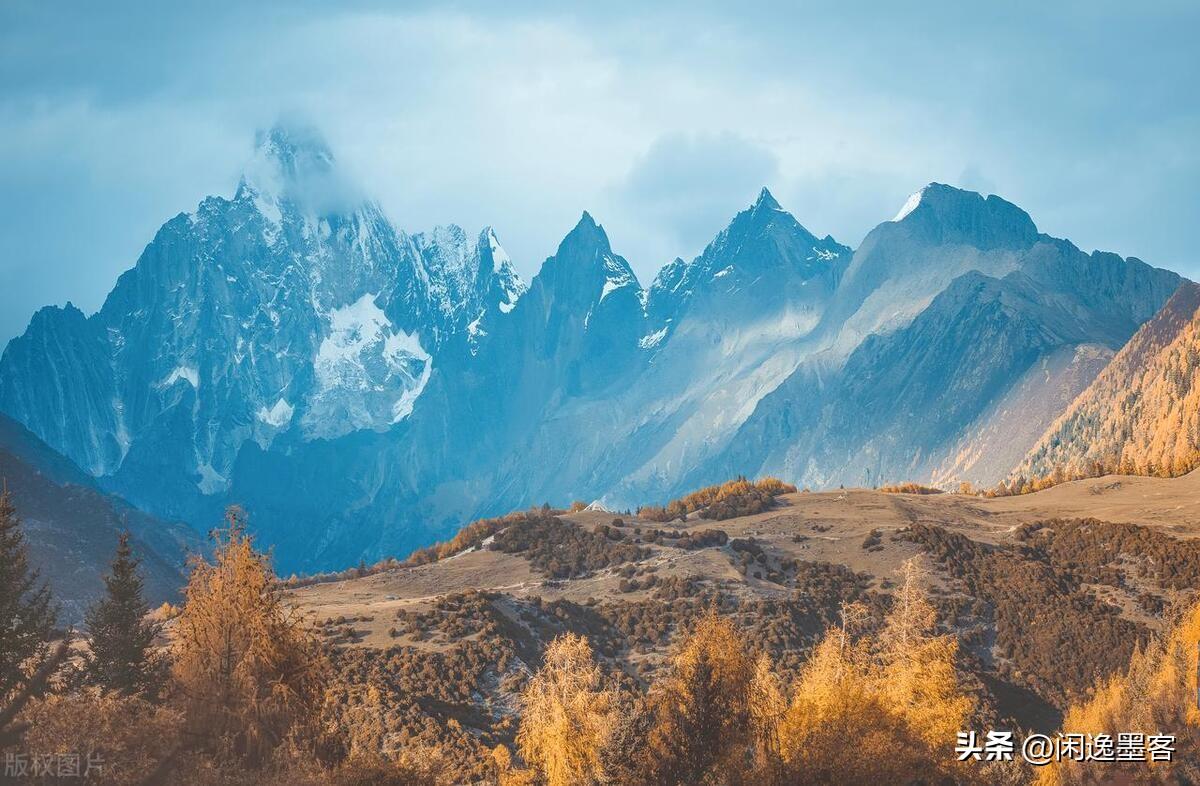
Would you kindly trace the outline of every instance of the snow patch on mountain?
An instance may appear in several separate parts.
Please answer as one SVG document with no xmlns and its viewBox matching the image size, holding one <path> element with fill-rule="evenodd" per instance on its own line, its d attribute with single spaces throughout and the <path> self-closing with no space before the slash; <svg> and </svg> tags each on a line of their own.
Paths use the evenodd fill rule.
<svg viewBox="0 0 1200 786">
<path fill-rule="evenodd" d="M 386 328 L 390 328 L 390 322 L 376 303 L 377 294 L 367 293 L 353 303 L 333 310 L 329 315 L 331 332 L 321 343 L 314 364 L 319 378 L 327 385 L 339 384 L 342 380 L 337 375 L 342 370 L 353 372 L 361 369 L 360 357 L 363 351 L 380 339 Z"/>
<path fill-rule="evenodd" d="M 668 332 L 668 326 L 665 326 L 660 329 L 652 333 L 642 337 L 639 341 L 639 347 L 643 349 L 650 349 L 659 345 L 666 336 Z"/>
<path fill-rule="evenodd" d="M 624 284 L 611 279 L 607 279 L 604 284 L 599 301 L 602 302 L 614 291 L 624 286 Z"/>
<path fill-rule="evenodd" d="M 160 384 L 161 387 L 165 388 L 170 386 L 181 380 L 188 382 L 194 388 L 199 388 L 199 378 L 198 371 L 195 367 L 184 365 L 180 365 L 173 369 L 163 380 Z"/>
<path fill-rule="evenodd" d="M 316 385 L 303 421 L 306 436 L 330 438 L 361 429 L 380 430 L 407 417 L 428 381 L 432 370 L 432 357 L 423 347 L 416 333 L 408 333 L 394 326 L 377 304 L 377 294 L 368 293 L 351 303 L 328 313 L 330 332 L 322 341 L 313 362 Z"/>
<path fill-rule="evenodd" d="M 602 303 L 613 291 L 632 285 L 637 285 L 636 279 L 628 267 L 610 255 L 605 255 L 603 261 L 605 280 L 598 303 Z"/>
<path fill-rule="evenodd" d="M 493 266 L 493 272 L 497 274 L 503 274 L 511 269 L 511 259 L 504 249 L 500 246 L 499 241 L 494 231 L 488 227 L 486 234 L 492 258 Z"/>
<path fill-rule="evenodd" d="M 902 220 L 916 209 L 920 204 L 927 187 L 925 187 L 910 195 L 898 213 L 891 221 L 895 223 Z"/>
<path fill-rule="evenodd" d="M 528 288 L 526 284 L 517 273 L 508 254 L 501 245 L 495 232 L 489 226 L 484 232 L 484 239 L 488 246 L 488 251 L 492 261 L 492 272 L 499 286 L 502 297 L 497 305 L 503 313 L 509 313 Z"/>
<path fill-rule="evenodd" d="M 258 419 L 270 426 L 277 428 L 281 428 L 290 423 L 294 413 L 294 407 L 284 398 L 279 398 L 273 406 L 269 409 L 264 405 L 258 410 L 257 415 Z"/>
<path fill-rule="evenodd" d="M 213 468 L 212 463 L 204 463 L 197 466 L 197 470 L 201 479 L 196 484 L 200 492 L 205 495 L 212 495 L 222 493 L 227 489 L 229 484 L 227 479 Z"/>
<path fill-rule="evenodd" d="M 400 398 L 395 401 L 392 407 L 392 424 L 397 423 L 410 414 L 417 399 L 426 387 L 432 371 L 432 357 L 424 350 L 417 335 L 396 331 L 384 341 L 384 358 L 404 374 L 410 374 L 413 363 L 420 364 L 419 376 L 404 388 Z"/>
<path fill-rule="evenodd" d="M 420 376 L 413 386 L 405 390 L 392 406 L 392 424 L 398 423 L 411 414 L 418 398 L 428 383 L 432 370 L 432 362 L 427 354 Z"/>
</svg>

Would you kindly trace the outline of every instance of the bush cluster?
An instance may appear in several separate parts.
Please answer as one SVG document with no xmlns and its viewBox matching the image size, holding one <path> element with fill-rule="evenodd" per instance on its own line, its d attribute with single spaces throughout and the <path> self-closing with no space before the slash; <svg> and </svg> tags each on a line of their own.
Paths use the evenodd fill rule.
<svg viewBox="0 0 1200 786">
<path fill-rule="evenodd" d="M 1063 706 L 1071 695 L 1076 695 L 1127 662 L 1136 645 L 1148 638 L 1149 630 L 1120 616 L 1119 610 L 1097 599 L 1073 574 L 1057 571 L 1034 550 L 986 546 L 940 527 L 916 523 L 907 529 L 906 536 L 923 546 L 963 586 L 965 593 L 986 603 L 996 632 L 996 644 L 1003 656 L 996 670 L 1011 683 L 1030 689 L 1054 706 Z"/>
<path fill-rule="evenodd" d="M 553 516 L 525 517 L 497 533 L 489 548 L 509 554 L 523 554 L 534 568 L 555 579 L 575 578 L 588 575 L 600 569 L 640 559 L 648 554 L 647 549 L 622 541 L 615 541 L 605 534 L 589 531 Z"/>
<path fill-rule="evenodd" d="M 755 482 L 748 481 L 745 477 L 739 477 L 731 481 L 706 487 L 670 502 L 664 507 L 650 505 L 639 508 L 637 513 L 640 518 L 661 522 L 684 519 L 692 512 L 708 510 L 700 515 L 703 519 L 720 520 L 761 512 L 771 506 L 775 497 L 783 494 L 796 492 L 796 487 L 773 477 L 767 477 Z"/>
</svg>

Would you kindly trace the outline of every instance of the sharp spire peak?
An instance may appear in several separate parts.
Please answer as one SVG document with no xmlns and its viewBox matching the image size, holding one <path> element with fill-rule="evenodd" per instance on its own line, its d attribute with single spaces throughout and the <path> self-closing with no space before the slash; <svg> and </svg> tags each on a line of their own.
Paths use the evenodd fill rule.
<svg viewBox="0 0 1200 786">
<path fill-rule="evenodd" d="M 254 153 L 243 168 L 238 194 L 251 193 L 266 203 L 278 203 L 282 200 L 290 200 L 319 212 L 345 212 L 355 209 L 366 200 L 356 185 L 345 178 L 336 165 L 334 155 L 321 133 L 313 125 L 297 120 L 280 120 L 271 126 L 256 133 Z"/>
<path fill-rule="evenodd" d="M 755 208 L 764 207 L 768 209 L 781 209 L 780 205 L 765 185 L 761 190 L 754 205 Z"/>
<path fill-rule="evenodd" d="M 608 252 L 608 238 L 602 226 L 597 223 L 589 212 L 585 210 L 576 225 L 568 234 L 564 241 L 571 240 L 576 242 L 584 240 L 600 244 Z"/>
</svg>

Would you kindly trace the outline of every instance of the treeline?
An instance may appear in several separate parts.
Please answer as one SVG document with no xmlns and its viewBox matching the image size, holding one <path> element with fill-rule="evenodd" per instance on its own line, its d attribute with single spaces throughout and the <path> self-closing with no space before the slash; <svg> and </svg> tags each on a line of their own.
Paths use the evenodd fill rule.
<svg viewBox="0 0 1200 786">
<path fill-rule="evenodd" d="M 784 494 L 797 492 L 797 488 L 774 477 L 768 477 L 752 482 L 740 476 L 733 480 L 706 487 L 671 501 L 665 506 L 644 506 L 637 509 L 637 517 L 661 523 L 676 520 L 685 520 L 689 514 L 699 511 L 701 519 L 722 520 L 759 513 L 773 506 L 775 497 Z"/>
<path fill-rule="evenodd" d="M 1011 496 L 1032 493 L 1072 481 L 1103 477 L 1109 475 L 1121 475 L 1168 478 L 1182 476 L 1200 467 L 1200 451 L 1188 453 L 1186 458 L 1167 464 L 1158 464 L 1151 462 L 1139 463 L 1129 458 L 1094 459 L 1086 463 L 1074 462 L 1067 466 L 1057 466 L 1047 475 L 1031 476 L 1021 473 L 1002 481 L 984 492 L 984 496 L 991 497 Z"/>
<path fill-rule="evenodd" d="M 666 673 L 642 692 L 623 691 L 600 668 L 586 639 L 570 633 L 559 637 L 547 649 L 543 664 L 521 695 L 522 714 L 514 751 L 502 746 L 493 751 L 501 784 L 673 786 L 688 784 L 776 784 L 990 782 L 987 771 L 958 764 L 951 752 L 956 733 L 967 727 L 976 705 L 956 673 L 957 641 L 936 631 L 934 609 L 925 596 L 915 562 L 909 562 L 882 630 L 870 636 L 864 632 L 868 611 L 859 604 L 843 605 L 840 624 L 828 631 L 799 672 L 790 678 L 766 654 L 749 651 L 743 634 L 728 619 L 711 612 L 700 619 L 676 649 Z"/>
<path fill-rule="evenodd" d="M 54 633 L 55 612 L 47 589 L 27 563 L 25 540 L 7 494 L 0 498 L 0 752 L 5 755 L 5 782 L 49 784 L 76 777 L 98 784 L 271 785 L 436 783 L 430 758 L 410 763 L 403 756 L 388 758 L 360 732 L 354 709 L 331 700 L 339 681 L 328 647 L 282 602 L 280 586 L 266 556 L 254 549 L 240 512 L 231 509 L 224 527 L 214 533 L 213 560 L 195 559 L 178 615 L 167 621 L 153 619 L 143 597 L 139 562 L 122 536 L 106 580 L 106 594 L 86 615 L 87 634 L 66 658 L 65 641 Z"/>
<path fill-rule="evenodd" d="M 880 486 L 878 490 L 883 493 L 901 494 L 934 495 L 944 493 L 942 489 L 935 488 L 912 482 L 902 482 L 904 483 L 889 484 Z"/>
</svg>

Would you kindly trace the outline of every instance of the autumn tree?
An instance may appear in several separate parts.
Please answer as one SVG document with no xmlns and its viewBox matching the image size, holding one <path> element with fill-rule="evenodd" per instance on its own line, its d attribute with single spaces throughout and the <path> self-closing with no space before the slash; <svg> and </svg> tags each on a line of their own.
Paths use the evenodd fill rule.
<svg viewBox="0 0 1200 786">
<path fill-rule="evenodd" d="M 780 726 L 788 710 L 788 698 L 785 685 L 775 670 L 767 653 L 761 653 L 755 662 L 753 674 L 749 687 L 748 710 L 755 766 L 765 779 L 776 770 L 781 757 L 781 743 Z"/>
<path fill-rule="evenodd" d="M 903 721 L 886 702 L 871 664 L 866 660 L 863 646 L 844 649 L 836 631 L 831 631 L 816 647 L 796 681 L 788 710 L 779 727 L 781 760 L 791 782 L 796 784 L 890 782 L 906 782 L 904 777 L 917 770 Z"/>
<path fill-rule="evenodd" d="M 972 707 L 972 700 L 963 693 L 955 668 L 957 641 L 953 637 L 936 635 L 936 612 L 925 594 L 923 573 L 917 558 L 905 562 L 902 569 L 903 581 L 895 594 L 882 636 L 882 678 L 885 695 L 892 704 L 902 712 L 909 727 L 933 752 L 943 747 L 965 726 Z"/>
<path fill-rule="evenodd" d="M 853 603 L 843 607 L 842 625 L 831 628 L 800 672 L 788 708 L 778 728 L 780 754 L 789 783 L 866 782 L 910 782 L 917 775 L 926 780 L 942 777 L 963 780 L 948 752 L 956 733 L 964 728 L 974 703 L 959 684 L 955 669 L 956 642 L 950 637 L 936 635 L 936 615 L 926 596 L 918 563 L 911 561 L 904 568 L 904 581 L 893 596 L 892 606 L 879 636 L 854 636 L 865 623 L 865 608 Z"/>
<path fill-rule="evenodd" d="M 0 495 L 0 699 L 7 697 L 38 667 L 56 623 L 57 611 L 53 604 L 48 586 L 40 580 L 38 572 L 29 565 L 27 543 L 9 493 L 6 488 Z"/>
<path fill-rule="evenodd" d="M 329 674 L 329 662 L 316 639 L 281 601 L 279 586 L 267 556 L 255 550 L 240 508 L 229 509 L 225 528 L 214 532 L 215 549 L 212 563 L 200 558 L 194 562 L 175 630 L 175 680 L 184 696 L 190 734 L 252 765 L 261 765 L 283 742 L 306 743 L 317 738 L 325 684 Z"/>
<path fill-rule="evenodd" d="M 1102 682 L 1089 697 L 1071 704 L 1063 715 L 1063 732 L 1086 734 L 1111 734 L 1117 731 L 1150 735 L 1175 735 L 1174 754 L 1171 762 L 1149 762 L 1148 750 L 1138 761 L 1104 765 L 1107 770 L 1126 770 L 1122 777 L 1149 777 L 1155 782 L 1200 783 L 1200 710 L 1197 706 L 1198 642 L 1200 638 L 1200 601 L 1182 612 L 1167 631 L 1134 652 L 1126 669 Z M 1062 760 L 1040 770 L 1037 782 L 1038 786 L 1057 786 L 1093 783 L 1095 774 L 1085 763 Z"/>
<path fill-rule="evenodd" d="M 154 641 L 161 629 L 161 624 L 147 618 L 149 608 L 143 596 L 143 580 L 139 571 L 139 560 L 133 555 L 127 531 L 118 536 L 117 549 L 108 575 L 104 577 L 106 594 L 87 611 L 84 621 L 91 638 L 85 673 L 87 681 L 105 691 L 115 692 L 123 695 L 142 694 L 153 697 L 158 694 L 166 675 L 166 662 L 152 650 Z"/>
<path fill-rule="evenodd" d="M 674 656 L 669 673 L 656 685 L 650 697 L 655 720 L 646 743 L 656 770 L 654 782 L 662 784 L 724 783 L 738 780 L 744 773 L 750 740 L 748 695 L 754 672 L 754 664 L 744 648 L 741 637 L 730 622 L 709 611 L 701 619 Z"/>
<path fill-rule="evenodd" d="M 521 756 L 540 781 L 550 786 L 576 786 L 601 782 L 603 778 L 601 754 L 613 725 L 614 693 L 603 685 L 603 677 L 586 639 L 576 634 L 565 634 L 555 639 L 546 650 L 543 664 L 521 695 L 522 718 L 516 741 Z"/>
</svg>

